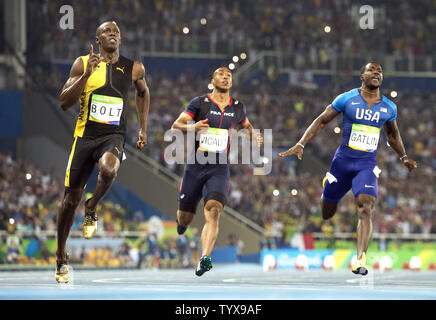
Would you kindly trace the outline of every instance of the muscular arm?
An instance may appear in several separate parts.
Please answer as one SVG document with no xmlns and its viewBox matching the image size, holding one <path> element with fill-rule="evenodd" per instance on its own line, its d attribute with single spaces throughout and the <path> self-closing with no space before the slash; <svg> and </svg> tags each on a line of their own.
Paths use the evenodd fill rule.
<svg viewBox="0 0 436 320">
<path fill-rule="evenodd" d="M 181 113 L 177 119 L 176 119 L 171 128 L 172 129 L 174 130 L 175 129 L 181 130 L 182 132 L 186 132 L 189 130 L 194 130 L 195 126 L 194 124 L 188 124 L 189 121 L 193 121 L 193 120 L 189 115 L 185 113 Z"/>
<path fill-rule="evenodd" d="M 208 119 L 198 121 L 197 123 L 188 124 L 188 122 L 193 121 L 193 119 L 189 115 L 185 113 L 181 113 L 172 126 L 171 129 L 177 129 L 183 131 L 181 132 L 186 132 L 190 130 L 198 131 L 202 130 L 206 130 L 210 127 L 207 123 Z"/>
<path fill-rule="evenodd" d="M 407 156 L 405 150 L 401 137 L 396 121 L 397 120 L 393 120 L 393 121 L 385 123 L 384 128 L 386 131 L 387 136 L 389 145 L 391 146 L 400 157 L 400 159 L 404 165 L 408 168 L 409 172 L 410 172 L 418 167 L 417 162 Z"/>
<path fill-rule="evenodd" d="M 398 126 L 395 119 L 393 121 L 385 123 L 384 128 L 386 132 L 388 140 L 389 145 L 391 146 L 400 157 L 404 156 L 406 153 L 398 127 Z"/>
<path fill-rule="evenodd" d="M 247 117 L 246 120 L 242 125 L 241 125 L 243 129 L 245 129 L 249 131 L 250 138 L 252 138 L 253 137 L 254 129 L 252 125 L 248 119 Z M 257 133 L 255 137 L 256 137 L 257 142 L 259 146 L 262 145 L 263 142 L 263 138 L 261 134 L 259 133 Z"/>
<path fill-rule="evenodd" d="M 290 148 L 286 151 L 278 154 L 281 157 L 285 157 L 291 155 L 297 155 L 298 159 L 302 161 L 303 150 L 304 146 L 315 137 L 319 134 L 324 127 L 339 114 L 331 105 L 328 105 L 324 111 L 316 118 L 306 130 L 302 137 L 296 145 Z"/>
<path fill-rule="evenodd" d="M 150 98 L 149 89 L 147 84 L 145 80 L 145 69 L 142 63 L 135 61 L 133 65 L 132 76 L 132 81 L 136 89 L 136 94 L 135 99 L 137 112 L 140 125 L 139 135 L 138 133 L 137 149 L 142 150 L 147 144 L 147 134 L 146 136 L 148 113 L 149 115 Z"/>
<path fill-rule="evenodd" d="M 312 123 L 306 130 L 302 137 L 299 141 L 298 143 L 302 144 L 304 146 L 315 137 L 319 134 L 324 127 L 339 114 L 330 104 Z"/>
<path fill-rule="evenodd" d="M 78 101 L 83 90 L 89 77 L 84 72 L 84 68 L 82 59 L 80 57 L 76 59 L 71 68 L 69 78 L 64 85 L 59 98 L 60 103 L 62 110 L 67 110 L 71 107 Z"/>
<path fill-rule="evenodd" d="M 150 98 L 149 89 L 147 84 L 145 80 L 145 69 L 142 63 L 135 61 L 133 66 L 132 75 L 132 79 L 136 89 L 136 96 L 135 98 L 137 111 L 140 124 L 140 130 L 145 133 L 147 128 L 147 122 L 149 110 L 150 102 Z"/>
<path fill-rule="evenodd" d="M 87 80 L 96 69 L 98 65 L 103 59 L 103 57 L 93 52 L 93 46 L 91 43 L 90 47 L 90 51 L 86 69 L 84 68 L 83 61 L 79 56 L 73 64 L 71 69 L 69 78 L 65 84 L 60 95 L 60 104 L 62 109 L 65 110 L 69 109 L 72 106 L 79 100 L 81 94 L 85 87 Z"/>
</svg>

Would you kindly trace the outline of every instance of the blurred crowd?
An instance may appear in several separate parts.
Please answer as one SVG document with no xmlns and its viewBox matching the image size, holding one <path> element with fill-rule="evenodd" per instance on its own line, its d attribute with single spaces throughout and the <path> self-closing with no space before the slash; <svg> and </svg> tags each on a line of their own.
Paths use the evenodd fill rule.
<svg viewBox="0 0 436 320">
<path fill-rule="evenodd" d="M 14 161 L 11 154 L 4 155 L 0 153 L 0 230 L 6 230 L 12 233 L 16 230 L 35 231 L 56 229 L 56 220 L 57 204 L 63 192 L 63 186 L 60 179 L 55 179 L 51 173 L 46 171 L 41 170 L 30 163 L 20 160 Z"/>
<path fill-rule="evenodd" d="M 142 269 L 164 269 L 187 268 L 196 266 L 199 260 L 200 238 L 198 235 L 198 230 L 194 228 L 192 234 L 189 238 L 185 235 L 176 237 L 172 236 L 159 241 L 155 233 L 151 233 L 145 232 L 143 237 L 133 240 L 119 238 L 121 243 L 118 245 L 97 245 L 92 247 L 83 245 L 80 248 L 76 246 L 68 246 L 69 263 L 73 265 L 79 265 L 87 267 L 110 268 L 118 268 L 120 267 Z M 17 234 L 9 234 L 6 238 L 5 244 L 0 253 L 0 263 L 11 264 L 34 265 L 53 265 L 56 259 L 55 254 L 49 250 L 48 245 L 52 244 L 54 240 L 48 241 L 46 237 L 15 235 Z"/>
<path fill-rule="evenodd" d="M 155 233 L 151 232 L 146 232 L 144 237 L 139 238 L 134 241 L 126 239 L 120 246 L 95 246 L 91 248 L 84 246 L 80 248 L 74 247 L 70 248 L 70 264 L 80 264 L 85 266 L 104 267 L 125 267 L 141 269 L 169 269 L 194 267 L 198 262 L 199 256 L 200 240 L 197 229 L 193 227 L 191 237 L 185 235 L 179 236 L 170 236 L 160 241 Z"/>
<path fill-rule="evenodd" d="M 436 30 L 436 20 L 430 13 L 436 9 L 436 3 L 430 0 L 398 1 L 392 0 L 382 1 L 367 1 L 365 5 L 371 5 L 374 9 L 374 30 L 361 30 L 360 21 L 363 14 L 359 12 L 361 4 L 357 4 L 351 0 L 338 0 L 332 1 L 310 0 L 287 1 L 283 0 L 260 0 L 256 1 L 242 0 L 224 0 L 208 1 L 190 0 L 106 1 L 98 0 L 88 1 L 82 0 L 74 1 L 74 25 L 79 27 L 66 31 L 59 27 L 61 2 L 51 0 L 38 0 L 27 3 L 27 12 L 32 18 L 28 19 L 30 36 L 34 41 L 28 44 L 33 53 L 38 49 L 43 56 L 50 44 L 60 48 L 76 48 L 81 45 L 87 48 L 95 33 L 96 28 L 102 21 L 115 20 L 120 25 L 124 46 L 135 45 L 146 36 L 155 36 L 160 38 L 162 43 L 173 36 L 180 36 L 183 40 L 192 37 L 206 37 L 225 42 L 230 40 L 244 42 L 245 51 L 254 52 L 261 50 L 281 50 L 295 56 L 316 56 L 318 60 L 326 62 L 332 54 L 343 54 L 349 57 L 359 57 L 371 50 L 381 53 L 404 57 L 415 55 L 432 54 L 436 48 L 436 41 L 432 35 Z M 191 44 L 188 49 L 194 53 L 199 47 Z M 189 35 L 185 35 L 182 31 L 184 27 L 189 27 Z M 332 29 L 328 34 L 324 30 L 325 25 Z M 227 52 L 230 56 L 236 52 Z M 38 36 L 32 37 L 33 31 Z"/>
</svg>

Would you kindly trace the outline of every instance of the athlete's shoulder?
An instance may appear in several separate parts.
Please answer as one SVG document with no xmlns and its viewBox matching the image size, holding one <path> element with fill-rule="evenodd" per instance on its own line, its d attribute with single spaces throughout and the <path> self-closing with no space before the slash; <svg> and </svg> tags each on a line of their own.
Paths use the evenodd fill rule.
<svg viewBox="0 0 436 320">
<path fill-rule="evenodd" d="M 87 59 L 89 59 L 85 56 L 78 56 L 74 61 L 72 65 L 71 66 L 70 73 L 70 77 L 73 76 L 77 76 L 82 74 L 86 71 Z"/>
<path fill-rule="evenodd" d="M 134 69 L 139 70 L 138 72 L 142 73 L 142 71 L 145 75 L 145 68 L 142 62 L 131 59 L 126 57 L 122 55 L 120 55 L 119 58 L 118 63 L 122 65 L 129 67 L 127 68 L 132 68 L 132 70 Z"/>
<path fill-rule="evenodd" d="M 345 109 L 345 105 L 347 101 L 354 97 L 359 95 L 359 91 L 358 88 L 355 88 L 348 91 L 342 93 L 337 96 L 332 103 L 332 107 L 337 111 L 339 112 L 343 112 Z"/>
<path fill-rule="evenodd" d="M 80 60 L 86 62 L 89 58 L 90 54 L 84 54 L 86 55 L 82 55 L 78 57 L 77 57 L 76 61 Z"/>
<path fill-rule="evenodd" d="M 139 63 L 143 64 L 141 62 L 133 60 L 122 55 L 119 55 L 119 60 L 122 60 L 134 63 Z"/>
<path fill-rule="evenodd" d="M 387 96 L 382 95 L 382 100 L 392 111 L 389 115 L 389 120 L 388 118 L 387 122 L 390 122 L 396 119 L 397 115 L 397 107 L 395 103 L 386 97 Z"/>
<path fill-rule="evenodd" d="M 397 111 L 397 107 L 395 103 L 391 100 L 385 96 L 383 94 L 382 96 L 382 101 L 389 106 L 396 112 Z"/>
<path fill-rule="evenodd" d="M 207 98 L 207 96 L 200 96 L 196 96 L 189 101 L 188 106 L 189 107 L 193 107 L 197 108 L 199 107 L 201 103 L 207 102 L 206 100 L 205 102 L 205 97 Z"/>
<path fill-rule="evenodd" d="M 230 97 L 232 100 L 232 104 L 236 106 L 240 106 L 243 107 L 244 105 L 240 100 L 232 96 Z"/>
</svg>

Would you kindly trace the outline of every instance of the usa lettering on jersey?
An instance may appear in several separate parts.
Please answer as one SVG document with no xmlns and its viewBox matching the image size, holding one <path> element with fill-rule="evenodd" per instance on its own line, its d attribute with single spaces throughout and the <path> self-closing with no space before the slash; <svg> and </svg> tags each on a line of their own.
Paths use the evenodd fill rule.
<svg viewBox="0 0 436 320">
<path fill-rule="evenodd" d="M 380 112 L 378 111 L 374 112 L 370 109 L 366 109 L 356 108 L 356 119 L 360 120 L 362 119 L 371 121 L 375 121 L 378 123 L 380 119 Z"/>
</svg>

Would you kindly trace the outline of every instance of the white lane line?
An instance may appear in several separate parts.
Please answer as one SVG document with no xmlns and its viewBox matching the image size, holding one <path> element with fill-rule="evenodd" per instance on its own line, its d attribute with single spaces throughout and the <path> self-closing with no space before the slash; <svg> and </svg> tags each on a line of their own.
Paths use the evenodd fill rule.
<svg viewBox="0 0 436 320">
<path fill-rule="evenodd" d="M 122 279 L 118 278 L 113 278 L 109 279 L 104 279 L 92 280 L 92 282 L 103 283 L 109 283 L 113 281 L 119 281 Z"/>
</svg>

